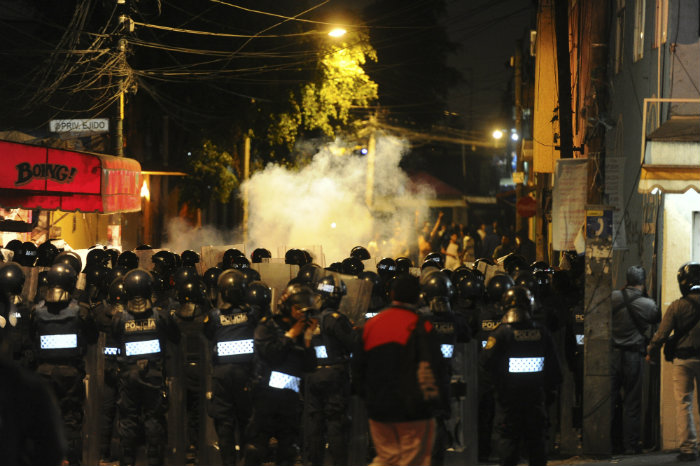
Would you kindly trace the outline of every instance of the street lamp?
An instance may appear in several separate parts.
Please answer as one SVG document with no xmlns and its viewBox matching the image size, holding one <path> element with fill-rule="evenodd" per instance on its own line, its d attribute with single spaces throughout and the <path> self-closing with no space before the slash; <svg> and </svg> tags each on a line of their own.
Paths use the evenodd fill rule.
<svg viewBox="0 0 700 466">
<path fill-rule="evenodd" d="M 494 139 L 499 140 L 503 137 L 503 131 L 499 129 L 497 129 L 493 131 L 492 136 Z"/>
<path fill-rule="evenodd" d="M 347 32 L 347 30 L 341 27 L 337 27 L 328 32 L 328 34 L 331 37 L 338 38 L 344 36 Z"/>
</svg>

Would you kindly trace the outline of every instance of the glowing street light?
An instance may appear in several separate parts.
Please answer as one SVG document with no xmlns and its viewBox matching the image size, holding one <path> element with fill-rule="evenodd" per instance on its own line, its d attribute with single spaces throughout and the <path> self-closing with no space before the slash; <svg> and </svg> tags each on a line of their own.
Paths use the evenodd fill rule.
<svg viewBox="0 0 700 466">
<path fill-rule="evenodd" d="M 503 137 L 503 131 L 501 130 L 497 129 L 493 131 L 492 136 L 494 139 L 499 140 Z"/>
<path fill-rule="evenodd" d="M 337 27 L 328 32 L 329 37 L 330 36 L 336 38 L 344 36 L 347 32 L 347 30 L 343 28 L 339 27 Z"/>
</svg>

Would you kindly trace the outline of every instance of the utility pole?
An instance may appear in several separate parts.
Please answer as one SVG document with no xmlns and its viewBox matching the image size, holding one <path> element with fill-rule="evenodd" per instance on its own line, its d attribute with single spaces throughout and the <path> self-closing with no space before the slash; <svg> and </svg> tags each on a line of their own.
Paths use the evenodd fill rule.
<svg viewBox="0 0 700 466">
<path fill-rule="evenodd" d="M 569 16 L 569 0 L 554 0 L 554 16 L 556 44 L 558 92 L 559 94 L 560 159 L 573 158 L 572 110 L 571 97 L 571 77 L 569 43 L 569 30 L 568 26 Z"/>
<path fill-rule="evenodd" d="M 367 165 L 366 188 L 366 204 L 369 209 L 372 209 L 373 203 L 374 180 L 376 148 L 376 133 L 377 115 L 376 113 L 370 116 L 369 127 L 370 129 L 368 146 L 367 151 Z"/>
<path fill-rule="evenodd" d="M 247 181 L 249 180 L 250 174 L 250 154 L 251 140 L 249 135 L 246 135 L 244 139 L 244 165 L 243 176 L 244 180 L 243 187 L 243 217 L 242 221 L 243 225 L 243 242 L 247 244 L 248 238 L 248 229 L 249 207 L 249 190 Z"/>
<path fill-rule="evenodd" d="M 125 6 L 126 0 L 117 0 L 118 18 L 119 23 L 118 28 L 118 39 L 116 49 L 119 58 L 117 62 L 119 67 L 117 71 L 117 87 L 118 97 L 114 119 L 114 132 L 113 136 L 114 142 L 114 152 L 116 156 L 124 156 L 124 150 L 123 124 L 124 116 L 124 102 L 126 82 L 126 41 L 125 34 L 130 28 L 130 19 L 125 13 Z"/>
</svg>

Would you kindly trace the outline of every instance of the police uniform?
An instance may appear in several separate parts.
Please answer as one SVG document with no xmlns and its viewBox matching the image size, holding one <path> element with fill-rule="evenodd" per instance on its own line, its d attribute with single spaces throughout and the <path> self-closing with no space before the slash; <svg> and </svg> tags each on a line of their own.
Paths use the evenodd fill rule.
<svg viewBox="0 0 700 466">
<path fill-rule="evenodd" d="M 349 367 L 350 355 L 360 342 L 360 335 L 355 332 L 349 319 L 334 308 L 327 308 L 321 312 L 318 318 L 319 323 L 311 342 L 315 352 L 318 365 L 316 370 L 307 376 L 305 391 L 305 410 L 308 417 L 308 429 L 305 433 L 305 449 L 308 462 L 313 466 L 323 465 L 325 445 L 327 440 L 330 454 L 335 466 L 346 466 L 348 459 L 347 433 L 349 425 L 348 410 L 350 395 L 350 378 Z"/>
<path fill-rule="evenodd" d="M 31 334 L 31 328 L 30 307 L 18 300 L 16 304 L 11 305 L 7 317 L 10 324 L 5 330 L 6 333 L 5 338 L 7 341 L 7 349 L 10 358 L 19 363 L 22 367 L 33 370 L 35 369 L 35 362 L 34 349 Z"/>
<path fill-rule="evenodd" d="M 478 456 L 480 460 L 488 460 L 492 451 L 491 442 L 495 412 L 495 401 L 493 381 L 488 371 L 485 371 L 481 365 L 478 369 L 478 384 L 477 388 L 478 396 Z M 487 343 L 488 338 L 491 333 L 500 323 L 502 316 L 501 308 L 497 304 L 491 303 L 482 303 L 478 313 L 476 338 L 479 355 Z"/>
<path fill-rule="evenodd" d="M 113 331 L 120 347 L 119 364 L 119 373 L 118 428 L 122 453 L 120 461 L 122 466 L 134 464 L 137 438 L 142 428 L 146 439 L 148 462 L 151 466 L 161 465 L 163 461 L 163 449 L 166 439 L 165 413 L 167 409 L 164 370 L 165 363 L 166 339 L 178 344 L 180 336 L 171 316 L 160 308 L 151 308 L 143 312 L 134 314 L 126 311 L 114 315 Z"/>
<path fill-rule="evenodd" d="M 294 339 L 284 336 L 294 323 L 293 319 L 279 315 L 262 319 L 255 330 L 255 372 L 256 382 L 253 394 L 253 412 L 248 428 L 245 465 L 250 466 L 258 466 L 264 461 L 268 443 L 273 435 L 277 440 L 277 459 L 275 463 L 280 466 L 294 465 L 297 455 L 297 440 L 299 435 L 301 403 L 300 394 L 303 373 L 315 370 L 317 363 L 315 349 L 304 345 L 303 334 Z"/>
<path fill-rule="evenodd" d="M 36 372 L 48 381 L 59 402 L 68 442 L 67 458 L 70 464 L 79 464 L 82 457 L 82 439 L 83 405 L 85 398 L 85 390 L 83 382 L 85 374 L 85 363 L 83 358 L 88 344 L 94 344 L 97 339 L 97 332 L 93 320 L 88 316 L 82 314 L 77 301 L 73 299 L 58 310 L 61 304 L 48 304 L 42 300 L 35 308 L 32 319 L 33 331 L 35 342 L 35 352 L 38 364 Z"/>
<path fill-rule="evenodd" d="M 519 446 L 522 440 L 529 450 L 529 466 L 544 466 L 547 462 L 546 452 L 548 419 L 546 404 L 547 399 L 556 386 L 561 383 L 561 370 L 551 337 L 546 328 L 521 315 L 514 318 L 512 309 L 504 316 L 503 321 L 489 336 L 481 355 L 482 364 L 492 374 L 500 409 L 498 427 L 501 439 L 501 465 L 506 466 L 516 466 L 519 460 Z"/>
<path fill-rule="evenodd" d="M 245 445 L 245 430 L 251 415 L 251 398 L 250 394 L 252 375 L 252 366 L 254 351 L 254 331 L 258 316 L 258 311 L 233 306 L 227 309 L 216 308 L 211 310 L 204 323 L 204 333 L 211 342 L 213 371 L 212 382 L 212 395 L 209 412 L 215 423 L 215 427 L 219 441 L 221 455 L 224 466 L 231 466 L 236 464 L 236 428 L 238 428 L 240 444 Z"/>
</svg>

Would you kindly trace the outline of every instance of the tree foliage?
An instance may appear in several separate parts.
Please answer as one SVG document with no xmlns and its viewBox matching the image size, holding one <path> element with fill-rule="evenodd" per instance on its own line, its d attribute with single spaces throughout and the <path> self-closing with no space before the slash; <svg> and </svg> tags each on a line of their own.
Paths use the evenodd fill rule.
<svg viewBox="0 0 700 466">
<path fill-rule="evenodd" d="M 233 157 L 226 151 L 222 150 L 209 140 L 203 140 L 200 148 L 193 152 L 188 164 L 189 174 L 182 183 L 180 194 L 180 201 L 199 207 L 207 204 L 212 198 L 221 203 L 228 202 L 232 192 L 239 185 L 239 181 L 234 173 L 233 164 Z"/>
</svg>

